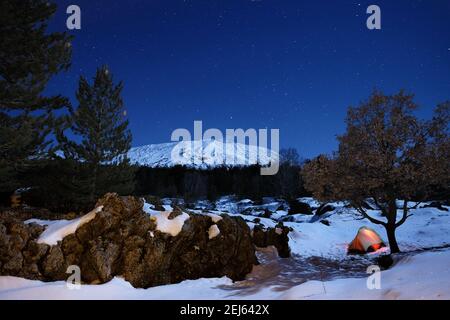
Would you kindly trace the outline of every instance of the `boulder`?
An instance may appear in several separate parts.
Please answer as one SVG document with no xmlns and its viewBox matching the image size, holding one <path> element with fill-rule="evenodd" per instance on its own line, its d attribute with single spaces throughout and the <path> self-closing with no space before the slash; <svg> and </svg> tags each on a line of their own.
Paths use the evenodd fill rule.
<svg viewBox="0 0 450 320">
<path fill-rule="evenodd" d="M 270 210 L 266 209 L 265 209 L 263 213 L 262 212 L 261 217 L 266 218 L 271 218 L 272 214 L 272 212 Z"/>
<path fill-rule="evenodd" d="M 179 282 L 188 279 L 226 276 L 234 280 L 243 280 L 257 262 L 253 240 L 246 222 L 240 217 L 231 217 L 225 214 L 218 220 L 205 215 L 188 213 L 189 217 L 184 223 L 180 232 L 174 236 L 158 230 L 156 221 L 143 211 L 143 200 L 133 197 L 120 197 L 116 194 L 107 194 L 97 202 L 96 207 L 103 206 L 102 210 L 96 213 L 94 218 L 78 227 L 75 233 L 67 235 L 54 246 L 36 243 L 44 228 L 34 224 L 24 224 L 19 221 L 5 221 L 0 219 L 0 274 L 18 276 L 46 281 L 63 280 L 67 278 L 66 270 L 71 265 L 78 265 L 81 270 L 82 282 L 95 284 L 108 282 L 115 276 L 121 275 L 134 286 L 142 288 Z M 168 220 L 173 220 L 183 213 L 180 209 L 176 209 L 168 216 Z M 213 225 L 220 232 L 211 237 L 208 231 Z"/>
<path fill-rule="evenodd" d="M 254 226 L 253 233 L 253 241 L 256 247 L 264 247 L 273 246 L 277 248 L 278 254 L 281 258 L 286 258 L 290 257 L 290 251 L 288 234 L 291 228 L 286 227 L 280 222 L 273 228 L 265 228 L 261 225 L 258 224 Z"/>
<path fill-rule="evenodd" d="M 386 270 L 390 268 L 393 264 L 394 262 L 392 257 L 389 253 L 389 255 L 382 255 L 376 258 L 376 262 L 382 270 Z"/>
<path fill-rule="evenodd" d="M 331 205 L 327 204 L 323 204 L 316 210 L 315 215 L 320 217 L 321 216 L 328 212 L 334 211 L 335 209 L 335 207 Z"/>
<path fill-rule="evenodd" d="M 0 224 L 0 274 L 5 275 L 26 276 L 32 279 L 40 279 L 42 275 L 37 267 L 37 262 L 41 260 L 46 253 L 48 246 L 36 244 L 32 239 L 37 237 L 44 229 L 44 228 L 34 224 L 27 225 L 18 219 L 8 214 L 1 215 Z"/>
<path fill-rule="evenodd" d="M 48 253 L 43 260 L 41 265 L 42 273 L 46 280 L 63 280 L 67 277 L 65 273 L 67 269 L 65 258 L 61 249 L 59 246 L 53 246 L 49 249 Z"/>
<path fill-rule="evenodd" d="M 227 276 L 234 280 L 243 280 L 257 262 L 252 241 L 248 227 L 242 218 L 232 218 L 224 215 L 221 220 L 216 223 L 220 231 L 219 235 L 214 238 L 209 239 L 207 230 L 214 224 L 209 216 L 192 215 L 185 223 L 181 232 L 175 237 L 156 231 L 151 235 L 125 244 L 125 254 L 123 276 L 136 287 L 144 287 L 179 282 L 186 279 L 196 279 L 202 277 L 212 277 Z"/>
<path fill-rule="evenodd" d="M 297 214 L 301 213 L 302 214 L 311 215 L 313 214 L 312 209 L 309 204 L 295 200 L 289 202 L 289 209 L 288 214 L 292 215 L 293 214 Z"/>
</svg>

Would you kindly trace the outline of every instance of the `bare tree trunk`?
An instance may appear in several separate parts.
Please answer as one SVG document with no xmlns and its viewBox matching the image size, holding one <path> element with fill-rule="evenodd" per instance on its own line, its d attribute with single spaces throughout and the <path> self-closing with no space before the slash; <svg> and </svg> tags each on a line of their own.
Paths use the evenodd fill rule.
<svg viewBox="0 0 450 320">
<path fill-rule="evenodd" d="M 389 245 L 391 253 L 399 253 L 400 251 L 396 238 L 395 234 L 396 226 L 388 223 L 388 224 L 385 225 L 387 236 L 388 237 Z"/>
<path fill-rule="evenodd" d="M 397 207 L 396 200 L 397 199 L 393 198 L 388 202 L 388 213 L 387 222 L 385 226 L 389 243 L 389 245 L 391 253 L 396 253 L 400 252 L 400 250 L 396 239 L 395 232 L 397 225 L 396 227 L 397 213 Z"/>
</svg>

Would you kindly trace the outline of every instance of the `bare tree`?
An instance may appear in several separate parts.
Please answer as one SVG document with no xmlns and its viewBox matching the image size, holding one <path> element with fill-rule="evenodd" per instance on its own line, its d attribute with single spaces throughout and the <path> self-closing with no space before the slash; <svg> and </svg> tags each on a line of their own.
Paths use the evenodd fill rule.
<svg viewBox="0 0 450 320">
<path fill-rule="evenodd" d="M 313 160 L 305 166 L 303 173 L 307 188 L 319 199 L 324 201 L 337 200 L 347 200 L 362 215 L 373 223 L 383 225 L 386 230 L 391 252 L 395 253 L 400 251 L 395 236 L 396 229 L 406 221 L 410 215 L 410 206 L 408 202 L 427 199 L 432 189 L 441 186 L 448 189 L 450 185 L 449 165 L 450 161 L 450 141 L 449 134 L 450 102 L 440 104 L 436 109 L 433 119 L 426 121 L 419 119 L 413 114 L 417 107 L 412 96 L 401 91 L 397 94 L 388 96 L 380 92 L 375 91 L 368 100 L 355 108 L 350 106 L 346 120 L 347 128 L 346 133 L 339 137 L 339 150 L 330 157 L 323 155 Z M 377 218 L 369 215 L 364 204 L 367 198 L 371 198 L 384 218 Z"/>
</svg>

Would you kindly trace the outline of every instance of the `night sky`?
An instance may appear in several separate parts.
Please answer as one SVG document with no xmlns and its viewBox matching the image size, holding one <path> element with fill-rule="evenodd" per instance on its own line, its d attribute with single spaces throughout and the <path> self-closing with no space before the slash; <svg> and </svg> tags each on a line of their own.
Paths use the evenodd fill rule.
<svg viewBox="0 0 450 320">
<path fill-rule="evenodd" d="M 69 97 L 76 107 L 74 96 L 80 74 L 92 78 L 98 65 L 108 64 L 116 80 L 123 80 L 125 86 L 123 94 L 133 136 L 133 146 L 155 143 L 169 142 L 172 131 L 177 128 L 186 128 L 193 131 L 193 120 L 203 120 L 204 128 L 280 128 L 280 146 L 297 148 L 303 158 L 333 151 L 337 145 L 335 136 L 344 130 L 344 120 L 347 107 L 367 98 L 374 87 L 391 94 L 403 88 L 416 94 L 416 100 L 421 106 L 420 117 L 429 117 L 435 104 L 450 99 L 450 0 L 419 1 L 407 0 L 385 1 L 375 0 L 367 1 L 197 0 L 126 0 L 58 0 L 58 11 L 50 26 L 51 30 L 65 31 L 66 9 L 69 4 L 78 4 L 82 11 L 82 29 L 69 32 L 75 36 L 72 67 L 69 72 L 59 75 L 52 80 L 48 89 L 48 93 L 61 93 Z M 371 3 L 381 6 L 382 30 L 368 30 L 366 26 L 366 9 Z"/>
</svg>

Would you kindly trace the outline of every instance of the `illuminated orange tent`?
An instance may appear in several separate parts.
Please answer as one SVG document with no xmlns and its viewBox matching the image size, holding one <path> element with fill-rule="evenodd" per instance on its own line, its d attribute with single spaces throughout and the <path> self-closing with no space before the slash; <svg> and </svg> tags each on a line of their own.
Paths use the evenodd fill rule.
<svg viewBox="0 0 450 320">
<path fill-rule="evenodd" d="M 358 231 L 357 235 L 349 245 L 348 250 L 348 254 L 363 254 L 376 251 L 381 248 L 386 246 L 379 235 L 373 230 L 367 227 L 361 227 Z"/>
</svg>

